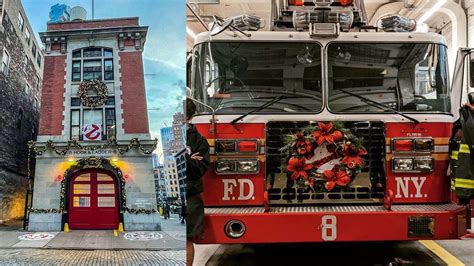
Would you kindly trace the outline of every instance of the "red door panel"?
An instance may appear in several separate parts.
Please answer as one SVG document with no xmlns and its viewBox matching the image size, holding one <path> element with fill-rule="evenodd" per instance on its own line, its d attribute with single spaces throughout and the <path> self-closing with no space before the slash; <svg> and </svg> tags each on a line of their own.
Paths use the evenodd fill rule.
<svg viewBox="0 0 474 266">
<path fill-rule="evenodd" d="M 76 174 L 70 181 L 69 200 L 69 216 L 68 222 L 71 229 L 114 229 L 118 227 L 119 221 L 118 187 L 114 177 L 101 170 L 92 170 L 82 171 Z"/>
</svg>

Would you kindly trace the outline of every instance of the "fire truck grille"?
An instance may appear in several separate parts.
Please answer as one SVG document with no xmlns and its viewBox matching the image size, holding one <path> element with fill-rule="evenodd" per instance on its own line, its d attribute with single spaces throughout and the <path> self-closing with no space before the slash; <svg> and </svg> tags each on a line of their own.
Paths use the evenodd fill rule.
<svg viewBox="0 0 474 266">
<path fill-rule="evenodd" d="M 319 213 L 358 212 L 421 212 L 419 213 L 456 211 L 463 207 L 454 203 L 442 203 L 440 204 L 410 204 L 392 205 L 392 209 L 389 211 L 385 209 L 383 205 L 336 205 L 320 206 L 316 205 L 310 206 L 278 206 L 270 207 L 268 213 Z M 209 207 L 204 209 L 206 214 L 220 214 L 224 215 L 233 214 L 246 214 L 265 213 L 265 207 Z M 409 217 L 409 223 L 412 223 L 412 232 L 418 232 L 422 230 L 426 230 L 431 218 L 432 217 L 419 216 Z"/>
<path fill-rule="evenodd" d="M 432 217 L 409 217 L 408 220 L 408 236 L 411 237 L 430 237 L 434 236 L 435 219 Z"/>
<path fill-rule="evenodd" d="M 283 140 L 285 136 L 296 132 L 309 125 L 309 122 L 268 122 L 266 142 L 267 146 L 266 171 L 266 179 L 267 187 L 272 187 L 268 190 L 269 200 L 270 204 L 276 205 L 301 204 L 316 204 L 367 203 L 382 202 L 385 188 L 385 171 L 384 167 L 385 149 L 385 130 L 383 122 L 376 121 L 344 122 L 344 128 L 350 129 L 352 133 L 363 140 L 363 145 L 369 153 L 363 157 L 364 163 L 360 173 L 358 174 L 347 189 L 341 190 L 336 189 L 328 193 L 314 192 L 308 188 L 300 188 L 293 182 L 288 174 L 283 169 L 282 165 L 287 155 L 281 153 L 280 149 L 284 144 Z"/>
</svg>

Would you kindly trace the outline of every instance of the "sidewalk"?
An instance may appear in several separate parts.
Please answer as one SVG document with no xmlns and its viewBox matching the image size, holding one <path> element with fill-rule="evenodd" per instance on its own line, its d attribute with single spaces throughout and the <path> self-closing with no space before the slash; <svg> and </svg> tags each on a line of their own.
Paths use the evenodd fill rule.
<svg viewBox="0 0 474 266">
<path fill-rule="evenodd" d="M 15 249 L 22 248 L 66 249 L 97 250 L 184 250 L 186 237 L 185 225 L 181 224 L 177 216 L 173 216 L 168 220 L 161 219 L 162 231 L 142 231 L 138 232 L 128 231 L 122 233 L 111 230 L 72 230 L 68 233 L 64 232 L 27 232 L 20 230 L 16 226 L 0 227 L 0 248 L 11 248 Z"/>
</svg>

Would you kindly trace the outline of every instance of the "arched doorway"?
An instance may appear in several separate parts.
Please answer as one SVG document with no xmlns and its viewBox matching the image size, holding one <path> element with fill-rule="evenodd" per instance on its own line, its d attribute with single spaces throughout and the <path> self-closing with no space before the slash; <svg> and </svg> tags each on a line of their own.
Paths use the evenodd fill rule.
<svg viewBox="0 0 474 266">
<path fill-rule="evenodd" d="M 69 180 L 68 199 L 68 222 L 71 229 L 113 229 L 118 228 L 120 220 L 119 209 L 119 195 L 120 191 L 117 179 L 111 172 L 101 169 L 90 168 L 90 169 L 81 170 L 73 174 Z"/>
</svg>

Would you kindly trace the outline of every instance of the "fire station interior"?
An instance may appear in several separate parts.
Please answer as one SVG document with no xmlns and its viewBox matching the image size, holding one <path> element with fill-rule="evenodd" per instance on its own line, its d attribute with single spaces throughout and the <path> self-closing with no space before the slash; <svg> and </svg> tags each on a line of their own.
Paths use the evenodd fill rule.
<svg viewBox="0 0 474 266">
<path fill-rule="evenodd" d="M 187 7 L 187 27 L 188 79 L 192 84 L 194 97 L 213 107 L 219 107 L 219 114 L 246 113 L 265 103 L 276 94 L 291 95 L 298 99 L 283 99 L 266 107 L 265 114 L 318 112 L 325 107 L 338 114 L 362 113 L 383 114 L 386 110 L 370 102 L 380 102 L 402 112 L 427 111 L 446 113 L 451 109 L 448 97 L 459 47 L 474 47 L 474 0 L 364 0 L 365 13 L 370 31 L 376 32 L 375 28 L 380 25 L 382 18 L 399 15 L 417 22 L 416 31 L 438 33 L 445 39 L 447 45 L 420 43 L 374 43 L 368 42 L 357 45 L 334 42 L 327 44 L 327 73 L 321 75 L 322 63 L 321 52 L 324 45 L 316 43 L 280 43 L 269 46 L 262 42 L 244 42 L 199 44 L 195 46 L 197 35 L 208 30 L 203 24 L 210 26 L 217 17 L 222 19 L 247 14 L 260 18 L 265 22 L 259 31 L 271 31 L 275 7 L 271 0 L 221 0 L 197 1 L 190 0 Z M 379 122 L 353 121 L 344 123 L 343 127 L 354 128 L 354 132 L 369 142 L 364 142 L 369 154 L 365 159 L 365 164 L 348 189 L 334 190 L 329 193 L 318 193 L 317 187 L 325 184 L 314 184 L 315 189 L 302 189 L 294 186 L 294 181 L 282 170 L 285 166 L 281 153 L 282 139 L 278 135 L 294 132 L 311 124 L 304 122 L 299 123 L 267 122 L 266 127 L 266 166 L 265 186 L 270 204 L 277 206 L 290 206 L 297 203 L 301 206 L 310 206 L 314 204 L 359 204 L 382 203 L 386 184 L 384 169 L 384 124 Z M 395 254 L 422 265 L 446 263 L 444 259 L 427 251 L 432 248 L 418 243 L 388 246 L 387 257 Z M 454 262 L 474 263 L 473 250 L 474 242 L 467 237 L 457 242 L 436 241 L 435 245 L 440 245 L 453 254 Z M 241 249 L 223 246 L 218 253 L 203 245 L 198 251 L 211 262 L 227 264 L 243 255 Z M 332 166 L 328 164 L 317 169 L 321 175 Z M 372 247 L 362 244 L 352 248 L 356 251 Z M 251 248 L 255 261 L 259 258 L 259 250 Z M 327 78 L 327 96 L 323 90 L 323 78 Z M 322 97 L 327 97 L 329 106 L 323 106 Z M 325 157 L 324 151 L 316 149 L 315 153 L 320 153 Z M 198 110 L 204 111 L 206 107 L 198 106 Z M 329 252 L 326 247 L 318 247 Z"/>
</svg>

